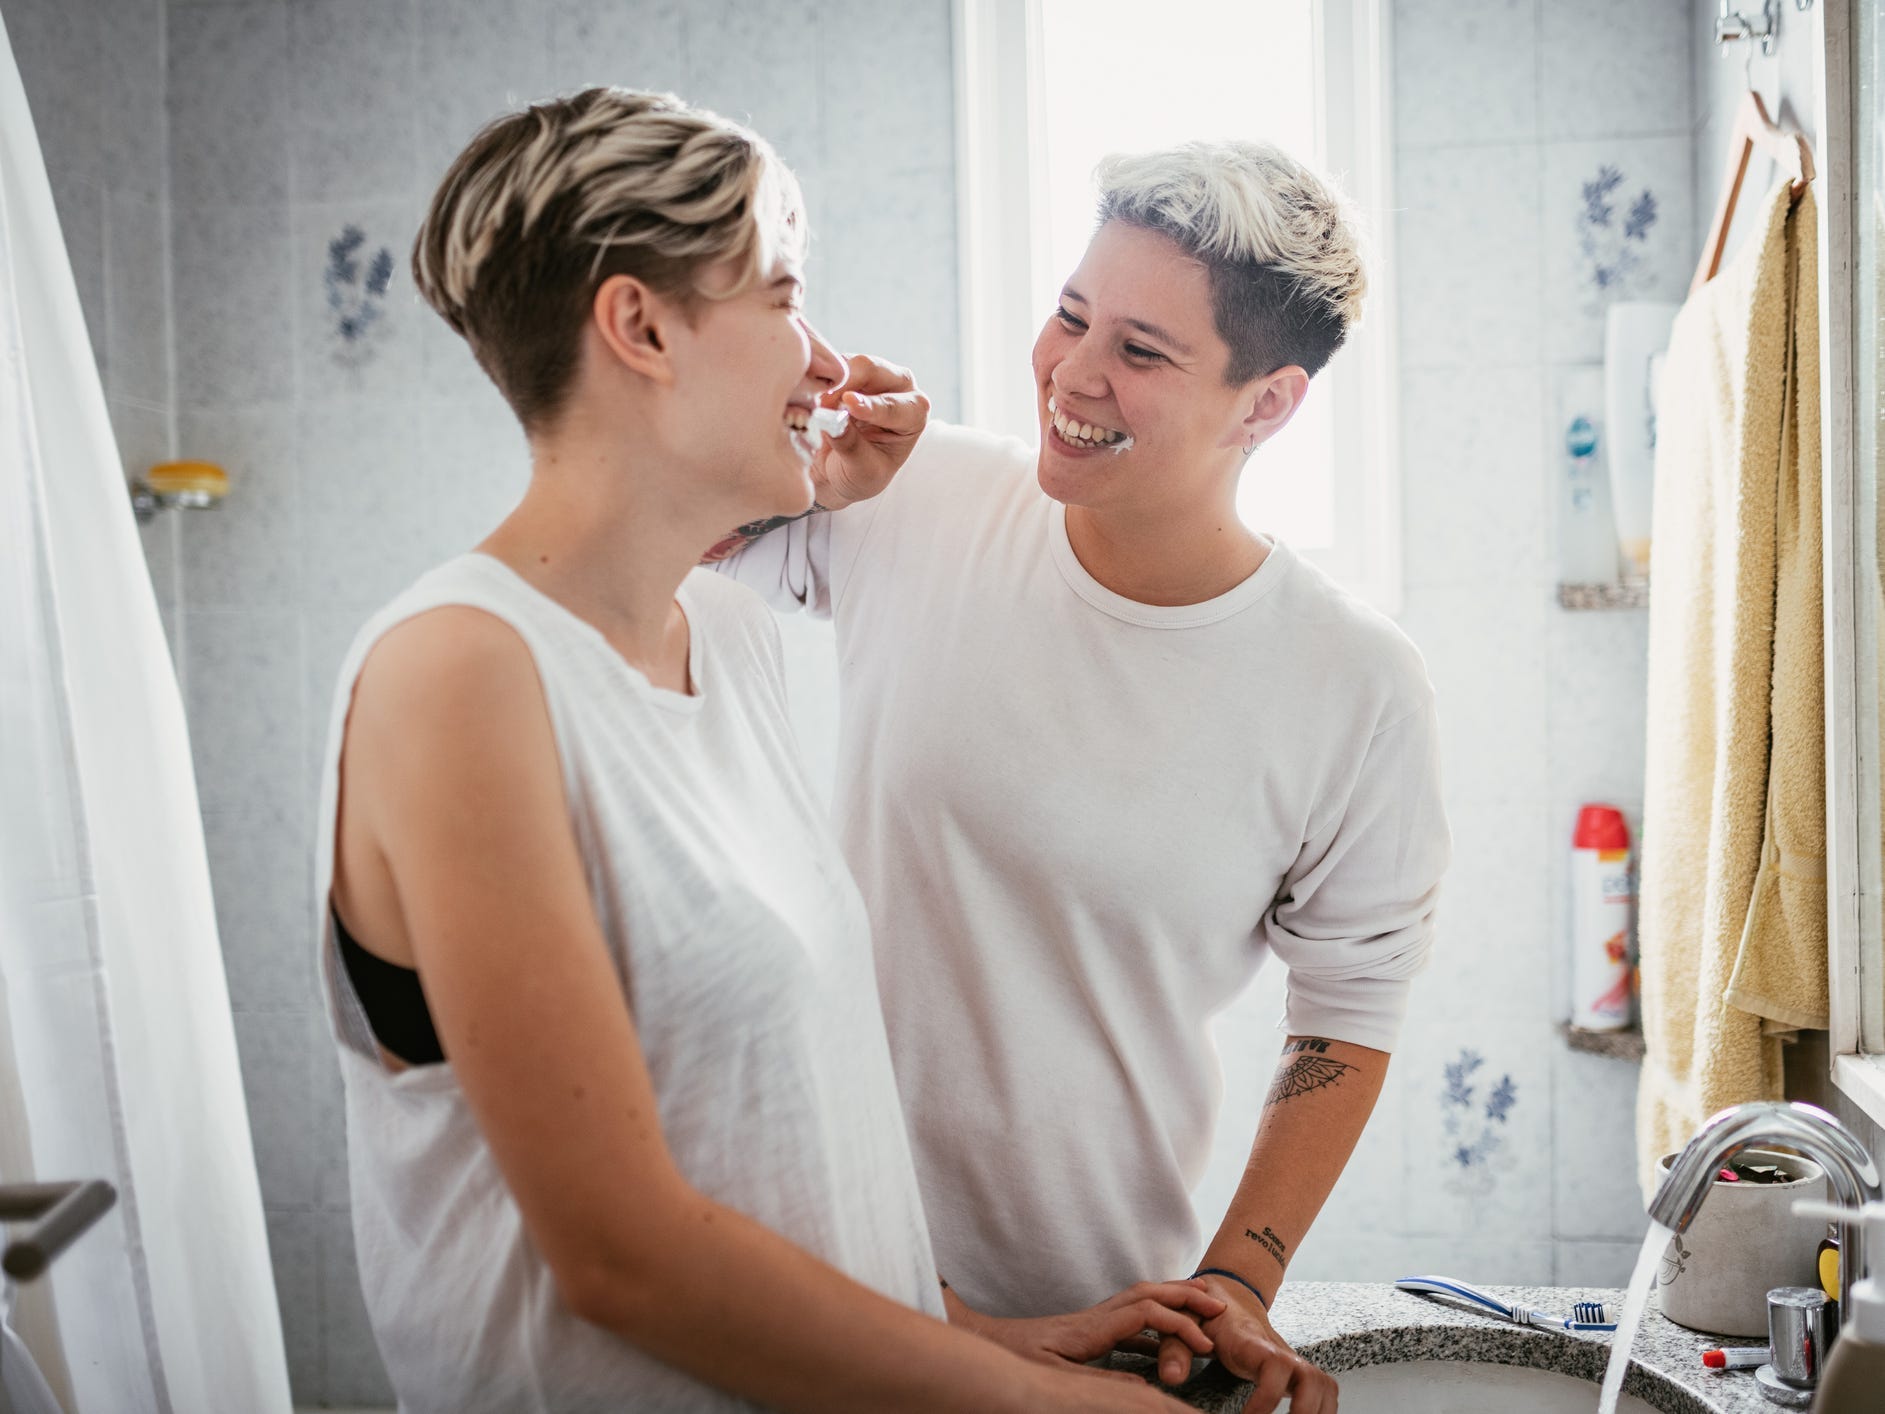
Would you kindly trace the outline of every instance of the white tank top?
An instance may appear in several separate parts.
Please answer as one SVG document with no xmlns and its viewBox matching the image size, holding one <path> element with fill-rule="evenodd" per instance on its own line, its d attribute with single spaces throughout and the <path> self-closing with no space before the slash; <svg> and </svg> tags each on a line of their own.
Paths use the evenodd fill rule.
<svg viewBox="0 0 1885 1414">
<path fill-rule="evenodd" d="M 803 771 L 787 719 L 781 652 L 770 613 L 748 590 L 709 572 L 691 574 L 676 596 L 689 622 L 692 697 L 654 687 L 593 628 L 492 558 L 473 553 L 436 568 L 372 619 L 357 636 L 341 671 L 325 757 L 317 854 L 324 988 L 345 1082 L 353 1219 L 361 1280 L 378 1345 L 404 1414 L 575 1414 L 579 1411 L 731 1411 L 753 1407 L 696 1381 L 568 1312 L 476 1125 L 448 1061 L 395 1072 L 385 1066 L 338 954 L 330 910 L 339 754 L 352 688 L 371 645 L 399 622 L 441 605 L 473 605 L 514 627 L 533 654 L 552 720 L 575 831 L 596 909 L 653 1078 L 666 1140 L 682 1174 L 702 1194 L 741 1211 L 870 1287 L 937 1316 L 941 1301 L 879 1008 L 865 909 Z"/>
</svg>

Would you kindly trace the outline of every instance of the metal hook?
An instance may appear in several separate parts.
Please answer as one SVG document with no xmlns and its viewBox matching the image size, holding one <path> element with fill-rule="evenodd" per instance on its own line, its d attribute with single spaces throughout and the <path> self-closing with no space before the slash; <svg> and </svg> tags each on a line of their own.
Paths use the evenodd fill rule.
<svg viewBox="0 0 1885 1414">
<path fill-rule="evenodd" d="M 1778 42 L 1777 0 L 1763 0 L 1759 19 L 1755 20 L 1733 8 L 1733 0 L 1722 0 L 1714 31 L 1717 42 L 1723 44 L 1745 41 L 1749 43 L 1747 54 L 1750 61 L 1752 56 L 1752 40 L 1760 39 L 1762 55 L 1769 57 L 1773 55 Z"/>
</svg>

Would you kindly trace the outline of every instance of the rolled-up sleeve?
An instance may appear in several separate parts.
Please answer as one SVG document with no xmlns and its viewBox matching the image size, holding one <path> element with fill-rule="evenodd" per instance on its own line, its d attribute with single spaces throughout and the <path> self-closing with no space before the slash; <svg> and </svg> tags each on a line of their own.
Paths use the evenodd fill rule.
<svg viewBox="0 0 1885 1414">
<path fill-rule="evenodd" d="M 1452 853 L 1442 800 L 1435 715 L 1432 699 L 1372 735 L 1356 769 L 1337 785 L 1264 919 L 1263 939 L 1288 969 L 1288 999 L 1282 1024 L 1286 1032 L 1330 1038 L 1385 1051 L 1393 1050 L 1406 1012 L 1411 979 L 1424 966 L 1433 943 L 1440 883 Z"/>
</svg>

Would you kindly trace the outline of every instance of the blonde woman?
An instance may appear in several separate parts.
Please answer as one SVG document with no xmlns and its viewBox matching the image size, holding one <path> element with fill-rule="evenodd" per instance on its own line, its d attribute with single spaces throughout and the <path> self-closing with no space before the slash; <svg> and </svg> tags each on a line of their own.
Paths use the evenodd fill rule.
<svg viewBox="0 0 1885 1414">
<path fill-rule="evenodd" d="M 865 911 L 793 753 L 774 624 L 747 590 L 690 569 L 720 527 L 810 504 L 808 409 L 846 380 L 846 367 L 806 326 L 799 306 L 803 221 L 794 180 L 756 135 L 665 96 L 596 89 L 497 120 L 456 160 L 430 206 L 413 253 L 419 291 L 468 342 L 527 430 L 533 474 L 520 506 L 474 551 L 430 572 L 365 626 L 342 668 L 324 777 L 318 895 L 326 907 L 323 972 L 346 1085 L 355 1237 L 371 1322 L 405 1414 L 534 1411 L 1142 1410 L 1168 1403 L 1143 1383 L 1107 1380 L 1073 1366 L 1147 1326 L 1209 1349 L 1195 1322 L 1224 1308 L 1192 1284 L 1149 1286 L 1072 1317 L 1009 1330 L 1027 1360 L 937 1320 L 943 1309 L 873 985 Z M 892 376 L 864 377 L 840 463 L 861 478 L 888 475 L 923 421 L 922 401 Z"/>
<path fill-rule="evenodd" d="M 932 428 L 901 471 L 820 479 L 822 513 L 784 528 L 751 527 L 715 548 L 722 568 L 784 607 L 807 606 L 837 621 L 843 723 L 836 805 L 840 834 L 869 906 L 890 1040 L 939 1262 L 960 1320 L 1064 1310 L 1132 1281 L 1197 1272 L 1228 1309 L 1204 1324 L 1222 1364 L 1256 1384 L 1245 1414 L 1263 1414 L 1288 1393 L 1294 1414 L 1327 1414 L 1335 1382 L 1287 1349 L 1266 1310 L 1372 1112 L 1432 925 L 1450 847 L 1438 780 L 1434 697 L 1417 652 L 1391 622 L 1351 598 L 1282 542 L 1241 525 L 1235 495 L 1247 458 L 1286 425 L 1359 316 L 1366 280 L 1355 225 L 1334 186 L 1272 145 L 1198 144 L 1102 164 L 1097 232 L 1039 335 L 1032 364 L 1041 430 L 1038 450 L 959 429 Z M 1288 1034 L 1239 1190 L 1212 1233 L 1200 1233 L 1189 1198 L 1209 1155 L 1222 1087 L 1208 1022 L 1272 955 L 1289 969 Z M 1188 1352 L 1169 1342 L 1160 1369 L 1171 1380 L 1189 1371 Z"/>
</svg>

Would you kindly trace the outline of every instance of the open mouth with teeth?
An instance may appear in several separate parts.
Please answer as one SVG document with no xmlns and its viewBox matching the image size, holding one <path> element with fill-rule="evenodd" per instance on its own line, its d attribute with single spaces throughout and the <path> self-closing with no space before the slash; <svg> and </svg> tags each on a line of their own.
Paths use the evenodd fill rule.
<svg viewBox="0 0 1885 1414">
<path fill-rule="evenodd" d="M 1134 439 L 1127 433 L 1074 419 L 1058 409 L 1054 398 L 1050 395 L 1047 404 L 1051 427 L 1057 440 L 1070 447 L 1083 450 L 1104 449 L 1119 452 L 1129 449 Z"/>
<path fill-rule="evenodd" d="M 797 402 L 787 405 L 784 422 L 796 446 L 809 457 L 819 448 L 819 434 L 828 434 L 835 439 L 843 435 L 849 424 L 849 413 L 843 409 L 831 409 Z"/>
</svg>

